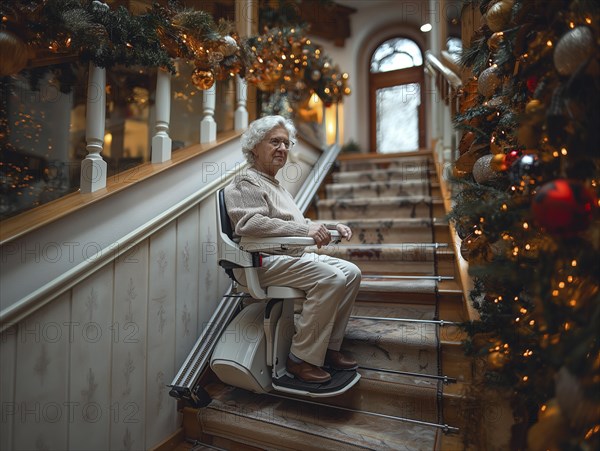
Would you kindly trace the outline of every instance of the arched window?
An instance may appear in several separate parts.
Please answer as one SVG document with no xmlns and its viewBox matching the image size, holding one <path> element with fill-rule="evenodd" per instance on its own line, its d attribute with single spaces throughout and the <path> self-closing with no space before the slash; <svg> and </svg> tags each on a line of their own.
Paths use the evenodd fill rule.
<svg viewBox="0 0 600 451">
<path fill-rule="evenodd" d="M 424 76 L 423 71 L 423 58 L 421 48 L 413 41 L 403 37 L 395 37 L 380 44 L 373 52 L 370 63 L 370 75 L 369 79 L 370 95 L 371 149 L 376 152 L 385 153 L 408 151 L 415 151 L 425 146 L 425 117 L 423 95 Z"/>
</svg>

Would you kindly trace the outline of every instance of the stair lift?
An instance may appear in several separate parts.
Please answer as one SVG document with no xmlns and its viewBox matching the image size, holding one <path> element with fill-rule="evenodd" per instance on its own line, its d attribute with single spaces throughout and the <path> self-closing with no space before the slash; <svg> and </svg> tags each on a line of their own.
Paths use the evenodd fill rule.
<svg viewBox="0 0 600 451">
<path fill-rule="evenodd" d="M 298 289 L 281 286 L 260 287 L 256 268 L 261 266 L 261 252 L 276 249 L 284 250 L 293 247 L 304 247 L 314 245 L 314 240 L 309 237 L 280 237 L 258 238 L 244 248 L 233 240 L 233 232 L 224 199 L 224 190 L 220 189 L 217 195 L 217 234 L 218 262 L 235 282 L 233 268 L 244 268 L 247 284 L 246 290 L 253 299 L 233 319 L 220 336 L 210 360 L 210 367 L 222 382 L 258 393 L 274 391 L 313 397 L 324 397 L 335 396 L 345 392 L 358 382 L 360 375 L 357 371 L 331 371 L 331 381 L 320 384 L 302 382 L 288 373 L 285 365 L 294 332 L 294 299 L 305 298 L 305 293 Z M 332 233 L 332 242 L 339 242 L 341 238 L 337 231 Z"/>
</svg>

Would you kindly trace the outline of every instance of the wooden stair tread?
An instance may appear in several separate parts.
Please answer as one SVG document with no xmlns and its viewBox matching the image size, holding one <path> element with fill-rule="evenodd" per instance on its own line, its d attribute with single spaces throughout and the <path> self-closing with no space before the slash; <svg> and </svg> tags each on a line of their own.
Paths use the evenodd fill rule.
<svg viewBox="0 0 600 451">
<path fill-rule="evenodd" d="M 417 319 L 426 320 L 432 320 L 435 313 L 435 310 L 432 305 L 416 304 L 392 304 L 385 302 L 363 302 L 357 301 L 354 306 L 352 313 L 353 316 L 367 316 L 376 317 L 399 318 Z"/>
<path fill-rule="evenodd" d="M 196 417 L 205 433 L 223 435 L 239 433 L 242 425 L 250 425 L 252 432 L 251 437 L 245 437 L 249 444 L 258 439 L 266 449 L 362 449 L 395 450 L 399 449 L 414 450 L 433 450 L 438 430 L 430 426 L 414 424 L 362 413 L 349 412 L 326 406 L 319 406 L 267 395 L 257 395 L 243 390 L 225 386 L 219 387 L 216 393 L 210 385 L 208 389 L 214 399 L 208 407 L 198 411 Z M 273 443 L 273 447 L 268 446 L 269 440 Z"/>
</svg>

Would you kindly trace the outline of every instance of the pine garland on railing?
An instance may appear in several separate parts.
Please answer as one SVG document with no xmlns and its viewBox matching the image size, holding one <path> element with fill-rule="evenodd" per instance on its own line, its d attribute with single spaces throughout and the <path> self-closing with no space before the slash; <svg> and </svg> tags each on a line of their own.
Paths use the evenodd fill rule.
<svg viewBox="0 0 600 451">
<path fill-rule="evenodd" d="M 180 7 L 171 1 L 167 6 L 154 5 L 143 14 L 133 15 L 123 7 L 112 9 L 100 1 L 60 0 L 17 0 L 13 2 L 3 2 L 0 8 L 2 23 L 0 30 L 0 47 L 3 57 L 0 63 L 0 76 L 13 75 L 26 68 L 28 62 L 50 55 L 72 56 L 83 62 L 91 62 L 100 67 L 110 68 L 116 65 L 147 67 L 163 67 L 175 73 L 174 58 L 182 58 L 193 63 L 192 83 L 199 89 L 209 89 L 216 79 L 223 79 L 238 74 L 265 91 L 283 91 L 298 102 L 316 92 L 326 105 L 337 102 L 350 93 L 347 83 L 348 75 L 342 73 L 324 53 L 322 49 L 305 37 L 306 30 L 297 26 L 271 30 L 260 36 L 251 37 L 242 42 L 235 32 L 231 23 L 224 21 L 216 23 L 208 12 Z M 40 70 L 29 70 L 30 80 L 39 79 Z"/>
</svg>

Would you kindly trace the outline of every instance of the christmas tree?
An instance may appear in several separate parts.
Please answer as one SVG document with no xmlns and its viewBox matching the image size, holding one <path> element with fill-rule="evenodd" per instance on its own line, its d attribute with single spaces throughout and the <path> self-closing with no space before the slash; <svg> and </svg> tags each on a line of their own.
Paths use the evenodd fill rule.
<svg viewBox="0 0 600 451">
<path fill-rule="evenodd" d="M 473 77 L 465 83 L 461 109 L 454 121 L 463 132 L 454 169 L 456 193 L 451 218 L 462 241 L 461 254 L 468 261 L 476 289 L 470 294 L 481 319 L 464 325 L 468 333 L 467 348 L 470 353 L 484 357 L 483 382 L 510 390 L 515 423 L 513 441 L 516 449 L 600 449 L 600 235 L 598 215 L 598 188 L 600 173 L 600 3 L 594 0 L 484 0 L 475 2 L 484 18 L 462 58 Z"/>
</svg>

